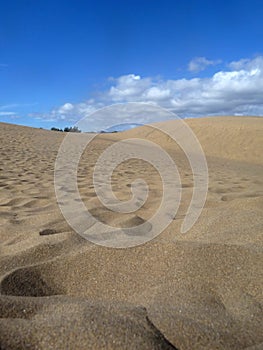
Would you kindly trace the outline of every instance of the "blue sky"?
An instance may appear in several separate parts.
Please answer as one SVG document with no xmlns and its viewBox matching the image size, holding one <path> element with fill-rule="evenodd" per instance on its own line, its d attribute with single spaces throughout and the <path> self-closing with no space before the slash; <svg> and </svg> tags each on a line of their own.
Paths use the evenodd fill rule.
<svg viewBox="0 0 263 350">
<path fill-rule="evenodd" d="M 53 126 L 62 127 L 73 124 L 101 107 L 120 102 L 143 102 L 157 104 L 170 110 L 182 117 L 190 117 L 221 114 L 252 115 L 263 115 L 263 2 L 254 0 L 231 0 L 225 1 L 197 0 L 174 1 L 136 0 L 95 1 L 73 0 L 54 1 L 46 0 L 0 0 L 0 121 L 46 128 Z M 91 118 L 91 130 L 104 126 L 98 124 Z M 113 122 L 122 123 L 122 116 L 118 118 Z M 138 122 L 135 116 L 131 123 Z"/>
</svg>

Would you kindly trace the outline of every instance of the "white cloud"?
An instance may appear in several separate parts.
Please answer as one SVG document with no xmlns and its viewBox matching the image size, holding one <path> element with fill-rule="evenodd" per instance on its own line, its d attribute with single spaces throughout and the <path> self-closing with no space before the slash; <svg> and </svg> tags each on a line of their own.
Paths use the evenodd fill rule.
<svg viewBox="0 0 263 350">
<path fill-rule="evenodd" d="M 65 103 L 64 105 L 59 108 L 58 113 L 63 114 L 73 110 L 74 108 L 73 104 L 69 103 Z"/>
<path fill-rule="evenodd" d="M 103 114 L 92 114 L 99 109 L 117 102 L 119 103 L 132 102 L 142 102 L 151 105 L 158 105 L 171 111 L 177 114 L 181 117 L 192 117 L 208 115 L 263 115 L 263 57 L 260 56 L 253 59 L 243 59 L 239 61 L 231 62 L 228 66 L 229 70 L 222 70 L 209 77 L 203 78 L 164 80 L 156 79 L 149 77 L 145 78 L 134 74 L 125 75 L 115 79 L 111 79 L 111 85 L 108 90 L 101 93 L 98 98 L 94 98 L 84 102 L 76 104 L 68 102 L 44 116 L 42 118 L 53 120 L 63 120 L 72 123 L 74 123 L 86 116 L 91 130 L 99 130 L 115 124 L 120 124 L 125 122 L 138 123 L 149 123 L 166 118 L 159 114 L 154 113 L 145 115 L 142 110 L 138 110 L 129 117 L 123 108 L 119 110 L 119 114 L 112 115 L 108 111 L 104 111 Z"/>
<path fill-rule="evenodd" d="M 217 60 L 213 61 L 214 60 L 208 60 L 207 58 L 203 57 L 196 57 L 189 62 L 188 66 L 188 70 L 192 72 L 199 72 L 204 70 L 209 66 L 217 65 L 217 64 L 221 63 L 221 60 Z"/>
<path fill-rule="evenodd" d="M 170 89 L 164 89 L 160 87 L 154 87 L 150 88 L 145 92 L 144 97 L 148 100 L 164 100 L 170 97 Z"/>
<path fill-rule="evenodd" d="M 146 78 L 142 79 L 139 75 L 130 74 L 128 75 L 122 76 L 117 79 L 113 79 L 113 80 L 116 84 L 117 85 L 111 87 L 108 94 L 111 100 L 117 102 L 118 102 L 124 99 L 124 98 L 131 99 L 135 96 L 142 94 L 149 85 L 150 81 L 150 79 Z"/>
<path fill-rule="evenodd" d="M 237 61 L 233 61 L 229 64 L 229 68 L 233 69 L 234 70 L 239 70 L 245 67 L 250 61 L 249 59 L 241 59 Z"/>
<path fill-rule="evenodd" d="M 10 116 L 15 115 L 15 112 L 3 111 L 4 112 L 0 112 L 0 116 Z"/>
<path fill-rule="evenodd" d="M 8 105 L 4 105 L 0 106 L 0 110 L 3 110 L 16 107 L 16 104 L 10 104 Z"/>
</svg>

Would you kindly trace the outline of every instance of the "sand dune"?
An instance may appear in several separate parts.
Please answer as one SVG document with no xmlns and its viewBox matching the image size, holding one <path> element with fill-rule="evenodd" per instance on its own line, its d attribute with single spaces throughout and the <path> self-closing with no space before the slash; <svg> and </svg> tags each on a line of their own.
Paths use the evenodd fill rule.
<svg viewBox="0 0 263 350">
<path fill-rule="evenodd" d="M 149 127 L 142 127 L 118 134 L 102 134 L 97 136 L 83 154 L 78 168 L 78 188 L 82 199 L 91 214 L 101 221 L 115 227 L 133 227 L 146 222 L 158 209 L 162 196 L 162 180 L 154 167 L 135 157 L 118 166 L 112 176 L 112 186 L 117 199 L 126 200 L 131 197 L 131 182 L 138 178 L 143 178 L 149 186 L 149 195 L 144 205 L 137 212 L 121 214 L 105 208 L 94 191 L 92 175 L 94 166 L 99 156 L 107 147 L 127 138 L 143 138 L 158 144 L 169 153 L 176 163 L 181 177 L 182 187 L 182 199 L 178 212 L 168 227 L 156 238 L 140 246 L 124 249 L 114 249 L 96 245 L 84 239 L 69 226 L 60 211 L 54 189 L 54 167 L 59 147 L 66 134 L 0 123 L 0 238 L 0 349 L 198 349 L 239 349 L 255 350 L 263 348 L 262 322 L 263 292 L 262 254 L 263 202 L 262 156 L 263 150 L 263 119 L 251 117 L 214 117 L 186 120 L 202 145 L 208 162 L 209 188 L 204 209 L 196 224 L 185 235 L 179 231 L 185 217 L 193 191 L 193 176 L 187 158 L 175 142 L 166 135 Z M 176 129 L 177 120 L 156 124 Z"/>
</svg>

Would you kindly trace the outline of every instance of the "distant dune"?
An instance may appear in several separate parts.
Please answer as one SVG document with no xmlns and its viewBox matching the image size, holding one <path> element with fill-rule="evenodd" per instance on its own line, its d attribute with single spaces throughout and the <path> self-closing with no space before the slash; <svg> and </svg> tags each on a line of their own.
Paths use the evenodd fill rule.
<svg viewBox="0 0 263 350">
<path fill-rule="evenodd" d="M 145 222 L 158 210 L 162 197 L 162 182 L 156 170 L 150 165 L 135 157 L 118 166 L 112 177 L 112 186 L 115 194 L 121 201 L 131 198 L 131 182 L 138 178 L 143 178 L 149 186 L 149 196 L 143 207 L 133 213 L 116 213 L 104 207 L 97 197 L 92 184 L 93 168 L 99 156 L 107 147 L 125 138 L 142 138 L 157 143 L 168 152 L 178 167 L 182 184 L 182 200 L 177 214 L 167 228 L 155 239 L 137 247 L 122 249 L 105 248 L 89 242 L 73 231 L 62 215 L 56 199 L 54 187 L 54 167 L 59 147 L 66 134 L 62 133 L 1 123 L 0 128 L 0 317 L 0 349 L 173 349 L 188 350 L 237 349 L 258 350 L 263 348 L 263 295 L 262 291 L 263 281 L 262 265 L 263 257 L 262 231 L 263 225 L 263 118 L 251 117 L 213 117 L 186 120 L 202 146 L 207 159 L 209 175 L 209 188 L 204 209 L 196 224 L 185 234 L 180 233 L 181 225 L 185 217 L 193 191 L 193 178 L 190 165 L 184 153 L 171 138 L 157 130 L 144 126 L 119 133 L 97 135 L 84 153 L 79 164 L 78 175 L 78 187 L 82 199 L 91 214 L 102 222 L 119 227 L 131 227 Z M 171 129 L 176 128 L 178 124 L 177 120 L 155 124 Z"/>
</svg>

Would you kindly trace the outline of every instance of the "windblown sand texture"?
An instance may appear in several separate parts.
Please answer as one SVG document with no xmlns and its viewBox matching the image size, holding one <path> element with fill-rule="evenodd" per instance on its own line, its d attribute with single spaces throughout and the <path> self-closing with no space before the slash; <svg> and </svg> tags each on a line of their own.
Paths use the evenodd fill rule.
<svg viewBox="0 0 263 350">
<path fill-rule="evenodd" d="M 110 145 L 119 140 L 131 137 L 144 138 L 157 143 L 170 154 L 175 161 L 181 177 L 183 192 L 182 200 L 178 213 L 167 229 L 155 239 L 143 245 L 127 249 L 113 249 L 95 245 L 85 240 L 71 229 L 62 215 L 56 200 L 53 181 L 56 156 L 65 134 L 61 133 L 0 123 L 0 306 L 0 349 L 176 349 L 185 350 L 240 349 L 255 350 L 263 349 L 262 241 L 263 221 L 263 161 L 263 119 L 252 117 L 215 117 L 187 120 L 200 142 L 207 158 L 209 173 L 209 189 L 205 206 L 200 218 L 189 232 L 181 235 L 180 228 L 186 213 L 193 190 L 193 178 L 189 164 L 183 152 L 169 137 L 148 127 L 137 128 L 123 133 L 98 135 L 84 153 L 79 165 L 78 178 L 79 191 L 86 206 L 96 218 L 113 226 L 124 227 L 136 226 L 146 221 L 158 209 L 162 195 L 162 182 L 154 167 L 138 159 L 127 161 L 118 167 L 112 176 L 112 185 L 116 196 L 121 200 L 127 200 L 131 194 L 131 182 L 137 178 L 142 178 L 149 184 L 149 197 L 145 204 L 138 212 L 126 214 L 115 213 L 102 206 L 94 191 L 92 179 L 93 168 L 99 155 Z M 169 121 L 172 128 L 178 121 Z"/>
</svg>

